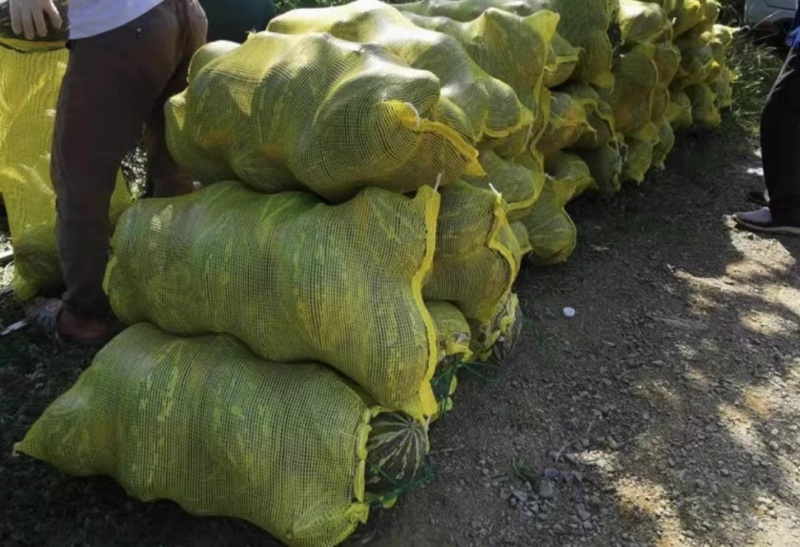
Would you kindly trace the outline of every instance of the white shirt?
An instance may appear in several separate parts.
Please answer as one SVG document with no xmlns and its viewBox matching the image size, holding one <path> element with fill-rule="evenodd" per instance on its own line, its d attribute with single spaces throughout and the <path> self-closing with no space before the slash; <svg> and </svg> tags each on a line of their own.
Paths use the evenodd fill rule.
<svg viewBox="0 0 800 547">
<path fill-rule="evenodd" d="M 92 37 L 125 25 L 144 14 L 163 2 L 163 0 L 68 0 L 69 35 L 71 39 L 78 39 Z"/>
</svg>

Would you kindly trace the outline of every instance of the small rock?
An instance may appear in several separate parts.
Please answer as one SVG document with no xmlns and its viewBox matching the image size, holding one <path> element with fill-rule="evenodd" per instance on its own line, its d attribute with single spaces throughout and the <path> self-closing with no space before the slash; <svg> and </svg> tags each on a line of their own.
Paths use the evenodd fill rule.
<svg viewBox="0 0 800 547">
<path fill-rule="evenodd" d="M 587 501 L 591 507 L 598 508 L 602 506 L 602 501 L 600 497 L 596 495 L 594 495 L 589 497 Z"/>
<path fill-rule="evenodd" d="M 779 435 L 779 430 L 776 428 L 774 428 L 770 431 L 771 435 L 775 436 Z"/>
<path fill-rule="evenodd" d="M 561 524 L 555 524 L 552 528 L 553 532 L 560 534 L 564 533 L 566 531 L 565 530 Z"/>
<path fill-rule="evenodd" d="M 727 468 L 723 468 L 721 469 L 720 470 L 720 475 L 724 477 L 728 477 L 730 474 L 729 470 L 725 469 Z"/>
<path fill-rule="evenodd" d="M 695 485 L 696 485 L 698 489 L 703 489 L 706 487 L 705 483 L 702 479 L 698 479 L 695 481 Z"/>
<path fill-rule="evenodd" d="M 516 508 L 518 504 L 518 501 L 516 497 L 510 497 L 508 500 L 508 502 L 511 508 Z"/>
<path fill-rule="evenodd" d="M 538 492 L 540 497 L 545 499 L 549 499 L 553 498 L 554 494 L 554 487 L 553 483 L 549 480 L 544 479 L 540 482 Z"/>
<path fill-rule="evenodd" d="M 775 451 L 779 450 L 779 444 L 775 441 L 771 441 L 769 444 L 770 450 L 771 448 L 774 452 Z"/>
<path fill-rule="evenodd" d="M 649 421 L 651 416 L 649 412 L 644 412 L 642 413 L 642 417 L 645 421 Z"/>
<path fill-rule="evenodd" d="M 500 492 L 500 497 L 503 501 L 507 501 L 511 497 L 511 493 L 510 491 L 506 489 L 502 489 Z"/>
<path fill-rule="evenodd" d="M 586 530 L 591 530 L 593 527 L 593 525 L 591 521 L 589 520 L 587 520 L 583 522 L 583 528 Z"/>
<path fill-rule="evenodd" d="M 518 500 L 523 503 L 528 501 L 529 497 L 528 493 L 522 490 L 514 490 L 513 492 L 513 496 Z"/>
</svg>

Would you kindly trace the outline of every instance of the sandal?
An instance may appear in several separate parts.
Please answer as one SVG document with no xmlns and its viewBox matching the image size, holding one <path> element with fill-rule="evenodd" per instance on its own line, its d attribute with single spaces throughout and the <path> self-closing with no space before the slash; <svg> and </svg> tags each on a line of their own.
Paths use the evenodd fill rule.
<svg viewBox="0 0 800 547">
<path fill-rule="evenodd" d="M 111 338 L 110 333 L 101 337 L 83 337 L 64 334 L 59 331 L 58 322 L 61 313 L 64 309 L 64 304 L 62 300 L 58 299 L 51 299 L 44 301 L 40 299 L 26 310 L 26 319 L 28 324 L 46 333 L 53 334 L 59 343 L 73 343 L 87 347 L 94 348 L 104 347 Z"/>
</svg>

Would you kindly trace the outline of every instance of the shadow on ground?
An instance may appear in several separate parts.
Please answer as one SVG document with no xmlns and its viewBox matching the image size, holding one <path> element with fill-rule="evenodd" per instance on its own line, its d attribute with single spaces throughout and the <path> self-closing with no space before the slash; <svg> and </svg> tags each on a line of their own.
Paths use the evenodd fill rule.
<svg viewBox="0 0 800 547">
<path fill-rule="evenodd" d="M 622 545 L 800 545 L 797 523 L 800 489 L 797 464 L 800 358 L 798 339 L 800 307 L 800 272 L 796 266 L 800 241 L 762 238 L 733 230 L 723 216 L 749 207 L 743 196 L 763 184 L 754 171 L 761 165 L 747 136 L 731 129 L 725 142 L 706 136 L 685 136 L 665 171 L 613 201 L 583 200 L 572 208 L 581 236 L 578 250 L 567 266 L 523 273 L 516 288 L 532 324 L 517 356 L 509 363 L 502 383 L 488 384 L 468 379 L 461 383 L 454 414 L 431 433 L 438 473 L 435 483 L 407 498 L 400 509 L 386 516 L 379 544 Z M 566 320 L 561 311 L 566 305 L 577 310 L 576 318 Z"/>
</svg>

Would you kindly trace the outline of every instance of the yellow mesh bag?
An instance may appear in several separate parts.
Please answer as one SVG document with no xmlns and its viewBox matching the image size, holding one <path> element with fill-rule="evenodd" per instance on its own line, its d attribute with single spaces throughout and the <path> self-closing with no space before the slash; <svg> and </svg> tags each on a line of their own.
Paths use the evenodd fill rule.
<svg viewBox="0 0 800 547">
<path fill-rule="evenodd" d="M 650 169 L 653 163 L 653 153 L 654 147 L 658 141 L 657 139 L 642 139 L 630 136 L 625 138 L 626 153 L 623 161 L 622 180 L 639 183 L 643 182 L 647 173 Z"/>
<path fill-rule="evenodd" d="M 549 121 L 543 134 L 536 144 L 540 153 L 546 158 L 556 152 L 573 146 L 584 134 L 593 132 L 594 130 L 589 122 L 587 115 L 591 109 L 589 100 L 584 100 L 565 92 L 552 91 Z"/>
<path fill-rule="evenodd" d="M 648 3 L 655 4 L 663 8 L 667 13 L 671 15 L 677 7 L 677 3 L 681 0 L 642 0 L 643 2 Z"/>
<path fill-rule="evenodd" d="M 613 91 L 601 95 L 610 104 L 613 110 L 616 130 L 624 134 L 635 133 L 651 121 L 653 98 L 658 81 L 658 69 L 654 61 L 655 47 L 651 44 L 640 44 L 623 53 L 615 59 L 614 67 L 615 83 Z"/>
<path fill-rule="evenodd" d="M 733 95 L 732 82 L 736 81 L 737 77 L 735 72 L 726 67 L 723 70 L 719 78 L 710 82 L 710 87 L 712 91 L 716 96 L 716 104 L 719 109 L 729 108 L 733 103 Z"/>
<path fill-rule="evenodd" d="M 616 138 L 615 141 L 599 148 L 592 150 L 582 150 L 576 152 L 589 168 L 593 182 L 593 188 L 608 196 L 617 193 L 621 186 L 622 162 L 622 155 Z"/>
<path fill-rule="evenodd" d="M 527 230 L 531 250 L 528 256 L 531 263 L 540 266 L 552 265 L 565 262 L 572 253 L 576 245 L 577 235 L 575 225 L 563 207 L 563 196 L 559 196 L 559 190 L 553 178 L 548 177 L 542 194 L 530 214 L 522 220 Z"/>
<path fill-rule="evenodd" d="M 185 339 L 168 336 L 149 324 L 139 324 L 119 335 L 103 350 L 71 389 L 49 406 L 15 450 L 53 464 L 66 473 L 79 476 L 105 475 L 115 478 L 130 495 L 143 501 L 171 499 L 192 514 L 236 517 L 257 524 L 290 546 L 337 546 L 366 520 L 369 512 L 365 473 L 371 419 L 384 410 L 368 401 L 342 377 L 326 367 L 312 363 L 273 364 L 256 358 L 235 338 L 224 334 Z"/>
<path fill-rule="evenodd" d="M 503 139 L 532 123 L 532 113 L 521 105 L 514 91 L 506 84 L 490 76 L 474 63 L 457 41 L 450 36 L 419 28 L 409 21 L 397 9 L 376 0 L 358 0 L 349 4 L 337 7 L 293 10 L 272 20 L 267 30 L 280 33 L 297 34 L 325 32 L 342 39 L 354 42 L 376 44 L 384 47 L 401 58 L 413 68 L 430 71 L 440 79 L 443 97 L 447 97 L 465 113 L 471 122 L 474 134 L 473 143 L 485 138 Z"/>
<path fill-rule="evenodd" d="M 706 6 L 707 0 L 676 0 L 676 6 L 672 13 L 673 21 L 674 36 L 677 37 L 704 22 L 706 14 Z"/>
<path fill-rule="evenodd" d="M 426 17 L 406 12 L 406 17 L 417 26 L 449 35 L 457 39 L 476 63 L 489 74 L 509 84 L 517 94 L 524 105 L 533 112 L 534 121 L 533 135 L 537 134 L 537 128 L 547 123 L 540 110 L 541 105 L 538 99 L 542 86 L 547 53 L 559 22 L 558 14 L 545 10 L 523 17 L 491 7 L 469 22 L 459 22 L 446 17 Z M 519 52 L 515 55 L 509 55 L 510 51 Z"/>
<path fill-rule="evenodd" d="M 30 299 L 40 291 L 60 287 L 62 281 L 55 240 L 55 194 L 50 176 L 50 158 L 57 100 L 68 57 L 68 51 L 63 49 L 46 52 L 21 53 L 0 46 L 0 146 L 0 186 L 7 211 L 14 249 L 15 273 L 14 286 L 16 295 L 23 300 Z M 130 202 L 130 195 L 121 172 L 117 178 L 117 187 L 112 199 L 110 217 L 113 223 Z"/>
<path fill-rule="evenodd" d="M 282 362 L 312 360 L 327 363 L 353 379 L 387 408 L 404 410 L 416 417 L 433 414 L 436 406 L 430 386 L 436 360 L 434 327 L 422 300 L 422 284 L 432 267 L 439 197 L 434 190 L 424 186 L 413 200 L 379 188 L 367 188 L 355 198 L 339 206 L 325 205 L 310 194 L 290 192 L 267 196 L 251 191 L 236 183 L 219 183 L 186 197 L 140 201 L 122 217 L 113 240 L 114 253 L 107 275 L 108 292 L 114 312 L 126 324 L 149 320 L 168 332 L 183 335 L 223 332 L 235 335 L 262 358 Z"/>
<path fill-rule="evenodd" d="M 681 57 L 680 50 L 673 44 L 669 42 L 656 43 L 654 60 L 658 73 L 658 81 L 653 96 L 653 102 L 651 110 L 651 121 L 657 125 L 660 125 L 666 114 L 670 101 L 670 95 L 669 88 L 679 69 Z"/>
<path fill-rule="evenodd" d="M 426 300 L 446 301 L 455 304 L 468 320 L 476 338 L 492 328 L 492 324 L 511 289 L 518 273 L 521 255 L 517 239 L 509 224 L 501 197 L 488 189 L 480 189 L 462 181 L 458 181 L 442 190 L 433 271 L 423 290 L 423 294 Z"/>
<path fill-rule="evenodd" d="M 671 37 L 672 25 L 667 11 L 657 4 L 644 2 L 636 0 L 620 0 L 620 7 L 618 18 L 622 41 L 626 44 L 632 45 L 643 43 L 653 43 L 663 39 L 669 40 Z"/>
<path fill-rule="evenodd" d="M 263 32 L 251 35 L 246 43 L 220 56 L 197 71 L 185 92 L 171 99 L 167 106 L 168 143 L 175 158 L 203 184 L 237 178 L 257 190 L 271 193 L 305 188 L 333 202 L 349 199 L 365 186 L 375 186 L 406 193 L 426 184 L 434 185 L 440 173 L 444 185 L 464 173 L 482 175 L 475 148 L 463 136 L 472 134 L 472 126 L 463 111 L 441 94 L 441 81 L 430 72 L 413 69 L 382 47 L 347 42 L 326 34 L 290 35 Z"/>
<path fill-rule="evenodd" d="M 672 125 L 675 130 L 688 128 L 694 125 L 692 103 L 685 91 L 681 90 L 670 90 L 670 103 L 667 109 L 666 118 Z"/>
<path fill-rule="evenodd" d="M 722 65 L 715 60 L 714 51 L 710 45 L 706 44 L 701 46 L 687 48 L 682 50 L 682 57 L 679 71 L 672 85 L 675 88 L 681 89 L 708 81 L 709 79 L 718 78 L 722 71 Z"/>
<path fill-rule="evenodd" d="M 583 193 L 593 185 L 591 173 L 586 163 L 578 155 L 562 152 L 558 152 L 547 160 L 545 169 L 552 180 L 552 185 L 556 192 L 557 203 L 563 206 Z"/>
<path fill-rule="evenodd" d="M 675 143 L 675 135 L 671 124 L 668 119 L 664 119 L 659 127 L 659 139 L 653 149 L 652 156 L 652 162 L 653 166 L 659 169 L 664 169 L 666 159 L 674 147 Z"/>
<path fill-rule="evenodd" d="M 613 77 L 610 72 L 612 53 L 612 46 L 608 36 L 608 30 L 618 8 L 618 2 L 614 0 L 465 0 L 458 1 L 448 0 L 424 0 L 419 2 L 397 6 L 402 10 L 424 16 L 439 16 L 462 22 L 473 21 L 493 8 L 513 13 L 520 16 L 526 16 L 546 10 L 551 10 L 560 14 L 559 33 L 572 45 L 580 48 L 579 60 L 574 72 L 574 78 L 607 88 L 613 86 Z"/>
<path fill-rule="evenodd" d="M 573 45 L 582 48 L 581 57 L 573 77 L 577 80 L 593 84 L 601 88 L 608 89 L 614 87 L 614 77 L 611 71 L 613 49 L 609 36 L 609 29 L 612 22 L 616 20 L 619 6 L 619 0 L 550 0 L 550 7 L 561 15 L 561 21 L 558 28 L 559 32 Z"/>
<path fill-rule="evenodd" d="M 579 138 L 570 147 L 579 150 L 593 150 L 607 145 L 615 141 L 615 135 L 613 111 L 611 107 L 607 102 L 603 101 L 597 91 L 590 85 L 584 83 L 573 82 L 561 87 L 561 91 L 568 94 L 583 104 L 586 111 L 586 118 L 588 125 L 588 129 L 582 132 Z"/>
<path fill-rule="evenodd" d="M 499 157 L 491 150 L 483 150 L 480 155 L 480 161 L 488 176 L 478 178 L 464 177 L 464 181 L 475 187 L 485 189 L 493 188 L 501 194 L 505 203 L 506 215 L 510 222 L 521 219 L 529 213 L 542 191 L 545 177 L 543 168 L 533 161 L 526 166 L 509 162 Z"/>
<path fill-rule="evenodd" d="M 544 67 L 543 85 L 548 88 L 554 88 L 568 81 L 574 72 L 580 57 L 580 48 L 573 47 L 569 42 L 556 32 L 551 43 L 551 46 L 548 50 L 547 62 Z"/>
<path fill-rule="evenodd" d="M 721 115 L 717 105 L 717 97 L 709 85 L 705 84 L 698 84 L 686 88 L 686 94 L 692 106 L 692 118 L 695 124 L 698 125 L 712 128 L 717 127 L 721 124 Z"/>
<path fill-rule="evenodd" d="M 437 371 L 432 381 L 433 388 L 439 407 L 437 412 L 432 419 L 438 419 L 453 408 L 454 402 L 452 398 L 457 388 L 457 373 L 463 364 L 472 358 L 470 328 L 466 319 L 457 307 L 449 303 L 433 301 L 426 303 L 434 322 L 438 352 Z"/>
<path fill-rule="evenodd" d="M 523 221 L 516 221 L 511 224 L 513 230 L 517 238 L 520 249 L 523 256 L 529 254 L 532 249 L 526 226 Z"/>
</svg>

